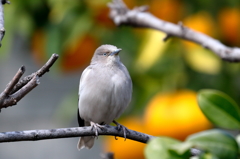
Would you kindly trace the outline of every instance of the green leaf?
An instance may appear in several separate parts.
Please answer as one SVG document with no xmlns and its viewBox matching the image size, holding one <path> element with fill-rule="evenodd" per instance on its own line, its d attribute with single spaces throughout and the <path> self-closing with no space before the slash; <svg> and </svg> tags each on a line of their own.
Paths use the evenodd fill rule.
<svg viewBox="0 0 240 159">
<path fill-rule="evenodd" d="M 199 156 L 194 156 L 189 159 L 219 159 L 219 158 L 210 153 L 204 153 Z"/>
<path fill-rule="evenodd" d="M 173 146 L 180 143 L 180 141 L 167 137 L 159 137 L 152 139 L 148 144 L 145 149 L 145 157 L 148 159 L 160 159 L 158 158 L 165 159 L 182 159 L 184 158 L 180 155 L 178 155 L 172 151 L 170 151 L 172 147 Z"/>
<path fill-rule="evenodd" d="M 190 149 L 192 146 L 192 144 L 187 142 L 184 142 L 176 144 L 172 146 L 171 147 L 171 151 L 173 151 L 179 155 L 188 155 L 186 154 L 190 155 Z"/>
<path fill-rule="evenodd" d="M 234 100 L 227 95 L 221 92 L 216 90 L 211 90 L 205 89 L 198 92 L 198 103 L 202 111 L 209 120 L 214 124 L 222 128 L 231 129 L 240 129 L 240 109 L 238 105 L 236 104 Z"/>
<path fill-rule="evenodd" d="M 211 130 L 205 131 L 189 136 L 186 140 L 186 142 L 189 142 L 194 147 L 203 151 L 205 151 L 209 152 L 220 159 L 237 159 L 238 155 L 238 150 L 239 148 L 237 143 L 234 137 L 227 133 L 223 131 L 215 129 Z"/>
<path fill-rule="evenodd" d="M 240 134 L 238 134 L 235 138 L 238 144 L 239 148 L 240 148 Z M 240 153 L 240 149 L 239 150 L 239 155 Z"/>
</svg>

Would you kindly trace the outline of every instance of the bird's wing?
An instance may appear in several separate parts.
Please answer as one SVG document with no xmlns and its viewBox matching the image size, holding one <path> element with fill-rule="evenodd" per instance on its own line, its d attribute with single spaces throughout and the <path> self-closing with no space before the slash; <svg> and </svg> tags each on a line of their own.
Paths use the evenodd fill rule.
<svg viewBox="0 0 240 159">
<path fill-rule="evenodd" d="M 90 66 L 86 68 L 83 72 L 80 79 L 79 90 L 79 96 L 81 92 L 81 89 L 82 91 L 84 84 L 85 86 L 84 82 L 85 84 L 88 75 L 91 70 L 91 67 Z M 80 117 L 79 108 L 78 109 L 78 115 L 77 113 L 78 119 L 78 123 L 80 127 L 85 126 L 85 121 Z"/>
<path fill-rule="evenodd" d="M 79 90 L 79 96 L 81 92 L 81 91 L 86 84 L 87 80 L 89 75 L 92 70 L 92 67 L 90 66 L 88 66 L 83 72 L 80 79 Z"/>
<path fill-rule="evenodd" d="M 85 121 L 81 118 L 79 112 L 79 108 L 78 110 L 78 115 L 77 113 L 79 127 L 81 127 L 85 126 Z"/>
</svg>

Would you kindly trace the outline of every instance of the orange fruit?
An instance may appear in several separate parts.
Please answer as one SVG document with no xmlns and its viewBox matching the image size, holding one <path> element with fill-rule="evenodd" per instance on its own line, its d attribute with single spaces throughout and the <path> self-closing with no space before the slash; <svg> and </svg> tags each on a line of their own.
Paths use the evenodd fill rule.
<svg viewBox="0 0 240 159">
<path fill-rule="evenodd" d="M 150 6 L 149 11 L 155 16 L 159 18 L 170 22 L 177 23 L 181 18 L 182 14 L 183 6 L 180 1 L 176 0 L 153 0 L 150 2 Z"/>
<path fill-rule="evenodd" d="M 219 18 L 220 28 L 224 38 L 229 42 L 234 45 L 239 45 L 240 39 L 240 30 L 239 32 L 240 24 L 240 9 L 236 8 L 226 8 L 222 10 L 221 10 L 219 14 Z"/>
<path fill-rule="evenodd" d="M 188 41 L 182 41 L 185 47 L 184 56 L 187 63 L 193 70 L 204 73 L 209 74 L 216 74 L 220 71 L 221 65 L 219 58 L 211 53 L 210 51 L 195 43 Z M 189 16 L 184 19 L 183 22 L 184 26 L 186 26 L 191 29 L 202 33 L 211 36 L 215 37 L 214 36 L 216 32 L 216 27 L 213 19 L 209 13 L 202 11 L 195 14 Z"/>
<path fill-rule="evenodd" d="M 90 10 L 94 20 L 97 24 L 95 25 L 100 25 L 105 27 L 112 28 L 116 27 L 112 20 L 109 17 L 109 12 L 110 10 L 106 4 L 107 4 L 107 1 L 106 0 L 94 1 L 89 0 L 91 1 L 86 1 L 87 8 Z"/>
<path fill-rule="evenodd" d="M 34 60 L 40 65 L 41 65 L 45 62 L 46 62 L 47 57 L 46 54 L 46 34 L 44 30 L 43 29 L 40 29 L 36 30 L 33 34 L 31 42 L 31 47 L 33 55 Z"/>
<path fill-rule="evenodd" d="M 213 19 L 209 13 L 202 11 L 200 12 L 199 12 L 195 14 L 189 16 L 183 20 L 184 25 L 192 29 L 203 33 L 211 36 L 215 34 L 213 34 L 214 32 L 214 23 Z"/>
<path fill-rule="evenodd" d="M 99 8 L 98 11 L 94 17 L 96 23 L 103 26 L 110 28 L 114 28 L 116 27 L 114 23 L 109 17 L 109 11 L 110 11 L 108 7 L 106 5 L 105 7 Z"/>
<path fill-rule="evenodd" d="M 85 34 L 78 37 L 73 41 L 64 47 L 63 52 L 60 59 L 61 59 L 60 69 L 64 72 L 71 72 L 76 71 L 82 68 L 87 66 L 90 62 L 92 56 L 95 50 L 99 45 L 98 40 L 94 37 L 89 34 Z M 41 65 L 46 62 L 47 59 L 46 46 L 47 39 L 46 34 L 47 32 L 43 29 L 39 29 L 34 32 L 31 42 L 31 46 L 33 54 L 34 60 Z"/>
<path fill-rule="evenodd" d="M 127 139 L 126 140 L 125 142 L 123 138 L 118 137 L 118 141 L 114 139 L 116 138 L 109 136 L 105 138 L 104 143 L 104 151 L 107 152 L 113 152 L 114 154 L 114 158 L 119 159 L 144 159 L 144 153 L 143 151 L 146 144 L 131 140 Z M 143 132 L 145 131 L 144 127 L 141 121 L 142 120 L 137 117 L 128 117 L 121 121 L 120 122 L 120 123 L 128 128 L 136 131 Z"/>
<path fill-rule="evenodd" d="M 93 37 L 87 34 L 82 37 L 80 37 L 75 41 L 69 44 L 69 47 L 68 45 L 63 53 L 61 64 L 63 72 L 70 72 L 75 71 L 86 66 L 90 63 L 91 58 L 95 50 L 98 46 L 98 42 L 97 42 L 96 38 Z"/>
<path fill-rule="evenodd" d="M 175 138 L 180 140 L 184 140 L 188 136 L 193 133 L 194 133 L 211 128 L 211 124 L 206 118 L 199 108 L 197 103 L 196 92 L 188 90 L 181 90 L 176 92 L 168 93 L 160 93 L 154 96 L 149 103 L 145 111 L 144 118 L 144 123 L 149 135 L 160 136 L 167 136 Z"/>
<path fill-rule="evenodd" d="M 202 33 L 210 36 L 214 36 L 216 30 L 215 28 L 215 24 L 213 20 L 213 19 L 209 13 L 202 11 L 195 14 L 191 15 L 187 17 L 183 20 L 183 25 L 186 26 L 191 29 Z M 184 44 L 188 47 L 189 47 L 193 48 L 197 46 L 200 47 L 199 45 L 188 41 L 183 41 Z"/>
</svg>

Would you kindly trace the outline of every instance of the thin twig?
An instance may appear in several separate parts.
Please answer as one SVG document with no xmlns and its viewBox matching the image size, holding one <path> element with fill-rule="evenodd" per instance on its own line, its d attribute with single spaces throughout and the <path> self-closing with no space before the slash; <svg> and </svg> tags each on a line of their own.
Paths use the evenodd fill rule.
<svg viewBox="0 0 240 159">
<path fill-rule="evenodd" d="M 10 94 L 12 90 L 19 80 L 24 73 L 25 72 L 25 68 L 23 65 L 18 71 L 10 82 L 7 86 L 5 90 L 0 94 L 0 105 L 2 105 L 4 101 Z"/>
<path fill-rule="evenodd" d="M 36 74 L 40 77 L 45 74 L 45 73 L 49 71 L 50 68 L 55 62 L 58 58 L 60 56 L 57 54 L 52 54 L 52 55 L 48 61 L 40 68 L 37 72 L 33 73 L 32 74 L 25 77 L 16 84 L 11 93 L 13 94 L 14 93 L 17 91 L 29 82 L 35 75 Z"/>
<path fill-rule="evenodd" d="M 33 141 L 50 139 L 69 138 L 73 137 L 90 136 L 94 136 L 96 132 L 92 130 L 90 126 L 88 127 L 83 127 L 63 128 L 56 129 L 40 130 L 30 130 L 24 131 L 4 132 L 0 133 L 0 143 L 7 142 L 28 141 Z M 137 141 L 143 143 L 147 143 L 150 139 L 154 138 L 154 136 L 131 130 L 128 129 L 127 133 L 126 134 L 126 138 L 129 139 Z M 108 135 L 113 136 L 124 137 L 123 132 L 119 131 L 118 131 L 117 127 L 106 125 L 103 129 L 99 129 L 98 132 L 99 135 Z"/>
<path fill-rule="evenodd" d="M 201 45 L 206 48 L 212 51 L 224 60 L 232 62 L 240 62 L 240 48 L 235 47 L 231 48 L 226 46 L 217 40 L 211 37 L 186 27 L 183 25 L 174 24 L 160 19 L 148 12 L 145 12 L 145 9 L 142 9 L 138 7 L 131 10 L 126 7 L 122 0 L 113 0 L 112 3 L 109 3 L 110 12 L 110 16 L 116 25 L 128 25 L 136 27 L 152 28 L 166 33 L 168 35 L 177 37 L 194 42 Z M 168 36 L 164 40 L 168 39 L 170 37 Z"/>
<path fill-rule="evenodd" d="M 58 56 L 57 54 L 53 54 L 43 67 L 36 72 L 31 74 L 31 75 L 25 77 L 21 80 L 19 81 L 25 70 L 25 67 L 22 66 L 13 78 L 12 81 L 10 81 L 6 88 L 0 95 L 0 111 L 2 108 L 6 108 L 10 106 L 16 105 L 18 101 L 19 101 L 27 94 L 38 85 L 40 84 L 39 79 L 39 77 L 48 72 L 50 68 L 55 62 L 58 58 Z"/>
<path fill-rule="evenodd" d="M 39 79 L 40 78 L 36 75 L 35 74 L 34 78 L 31 79 L 28 83 L 15 93 L 6 97 L 2 105 L 1 104 L 1 108 L 6 108 L 10 106 L 16 105 L 18 101 L 19 101 L 27 94 L 32 90 L 38 85 L 40 84 Z"/>
</svg>

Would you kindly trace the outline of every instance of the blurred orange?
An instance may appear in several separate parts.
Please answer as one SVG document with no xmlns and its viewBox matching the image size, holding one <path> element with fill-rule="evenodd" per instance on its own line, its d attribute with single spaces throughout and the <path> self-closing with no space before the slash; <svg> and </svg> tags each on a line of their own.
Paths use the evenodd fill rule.
<svg viewBox="0 0 240 159">
<path fill-rule="evenodd" d="M 68 46 L 66 48 L 63 54 L 61 64 L 62 69 L 64 72 L 68 72 L 75 71 L 86 66 L 90 63 L 91 58 L 95 50 L 98 46 L 98 42 L 97 42 L 96 38 L 93 37 L 87 34 L 83 37 L 79 37 L 78 40 L 77 40 L 73 42 Z"/>
<path fill-rule="evenodd" d="M 198 14 L 191 15 L 186 18 L 183 20 L 183 24 L 191 29 L 192 29 L 205 34 L 210 36 L 214 36 L 216 31 L 215 26 L 213 19 L 209 14 L 209 13 L 203 11 L 201 12 L 196 13 Z M 199 45 L 191 42 L 187 41 L 183 41 L 186 46 L 189 47 L 195 47 Z"/>
<path fill-rule="evenodd" d="M 90 7 L 91 12 L 93 16 L 94 21 L 99 25 L 102 25 L 106 27 L 111 28 L 116 27 L 112 20 L 109 17 L 109 9 L 107 5 L 105 5 L 109 2 L 105 0 L 101 0 L 95 1 L 89 0 L 91 1 L 86 1 L 86 4 L 89 9 Z"/>
<path fill-rule="evenodd" d="M 109 8 L 107 6 L 103 6 L 105 7 L 99 8 L 98 12 L 94 17 L 95 21 L 99 24 L 109 28 L 114 28 L 116 27 L 112 20 L 109 18 Z"/>
<path fill-rule="evenodd" d="M 144 122 L 146 129 L 150 135 L 159 136 L 167 136 L 175 138 L 180 140 L 184 140 L 188 135 L 204 130 L 211 128 L 211 124 L 206 118 L 203 114 L 198 106 L 196 96 L 196 92 L 188 90 L 181 90 L 176 92 L 170 93 L 160 93 L 154 96 L 149 103 L 145 111 L 144 118 Z"/>
<path fill-rule="evenodd" d="M 114 140 L 116 139 L 113 137 L 108 136 L 104 142 L 104 151 L 109 152 L 113 152 L 114 154 L 114 158 L 119 159 L 144 159 L 144 156 L 143 151 L 146 144 L 145 144 L 135 141 L 127 139 L 125 142 L 124 139 L 119 137 L 118 140 Z M 136 131 L 143 132 L 145 131 L 144 128 L 143 124 L 139 118 L 137 117 L 128 117 L 121 121 L 120 123 L 128 128 Z"/>
<path fill-rule="evenodd" d="M 238 8 L 226 8 L 222 10 L 221 10 L 219 14 L 219 20 L 220 28 L 224 38 L 229 42 L 234 45 L 240 45 L 240 29 L 239 31 L 240 25 L 240 9 Z"/>
<path fill-rule="evenodd" d="M 41 64 L 45 62 L 47 57 L 46 56 L 46 34 L 44 30 L 40 29 L 36 30 L 33 34 L 33 36 L 31 42 L 31 46 L 34 60 L 39 64 L 41 65 Z"/>
<path fill-rule="evenodd" d="M 123 1 L 129 9 L 131 9 L 137 6 L 138 6 L 137 1 L 138 0 L 123 0 Z"/>
<path fill-rule="evenodd" d="M 176 23 L 180 20 L 182 15 L 183 5 L 179 0 L 152 0 L 150 3 L 150 12 L 155 16 L 164 20 L 171 22 Z"/>
<path fill-rule="evenodd" d="M 188 41 L 182 41 L 185 47 L 184 55 L 186 55 L 184 57 L 189 66 L 194 70 L 202 73 L 211 74 L 218 74 L 221 69 L 221 62 L 217 56 L 214 56 L 214 54 L 201 46 L 195 43 Z M 183 24 L 191 29 L 213 37 L 215 36 L 216 31 L 216 27 L 213 19 L 209 13 L 207 12 L 202 11 L 190 16 L 189 16 L 183 20 Z"/>
</svg>

